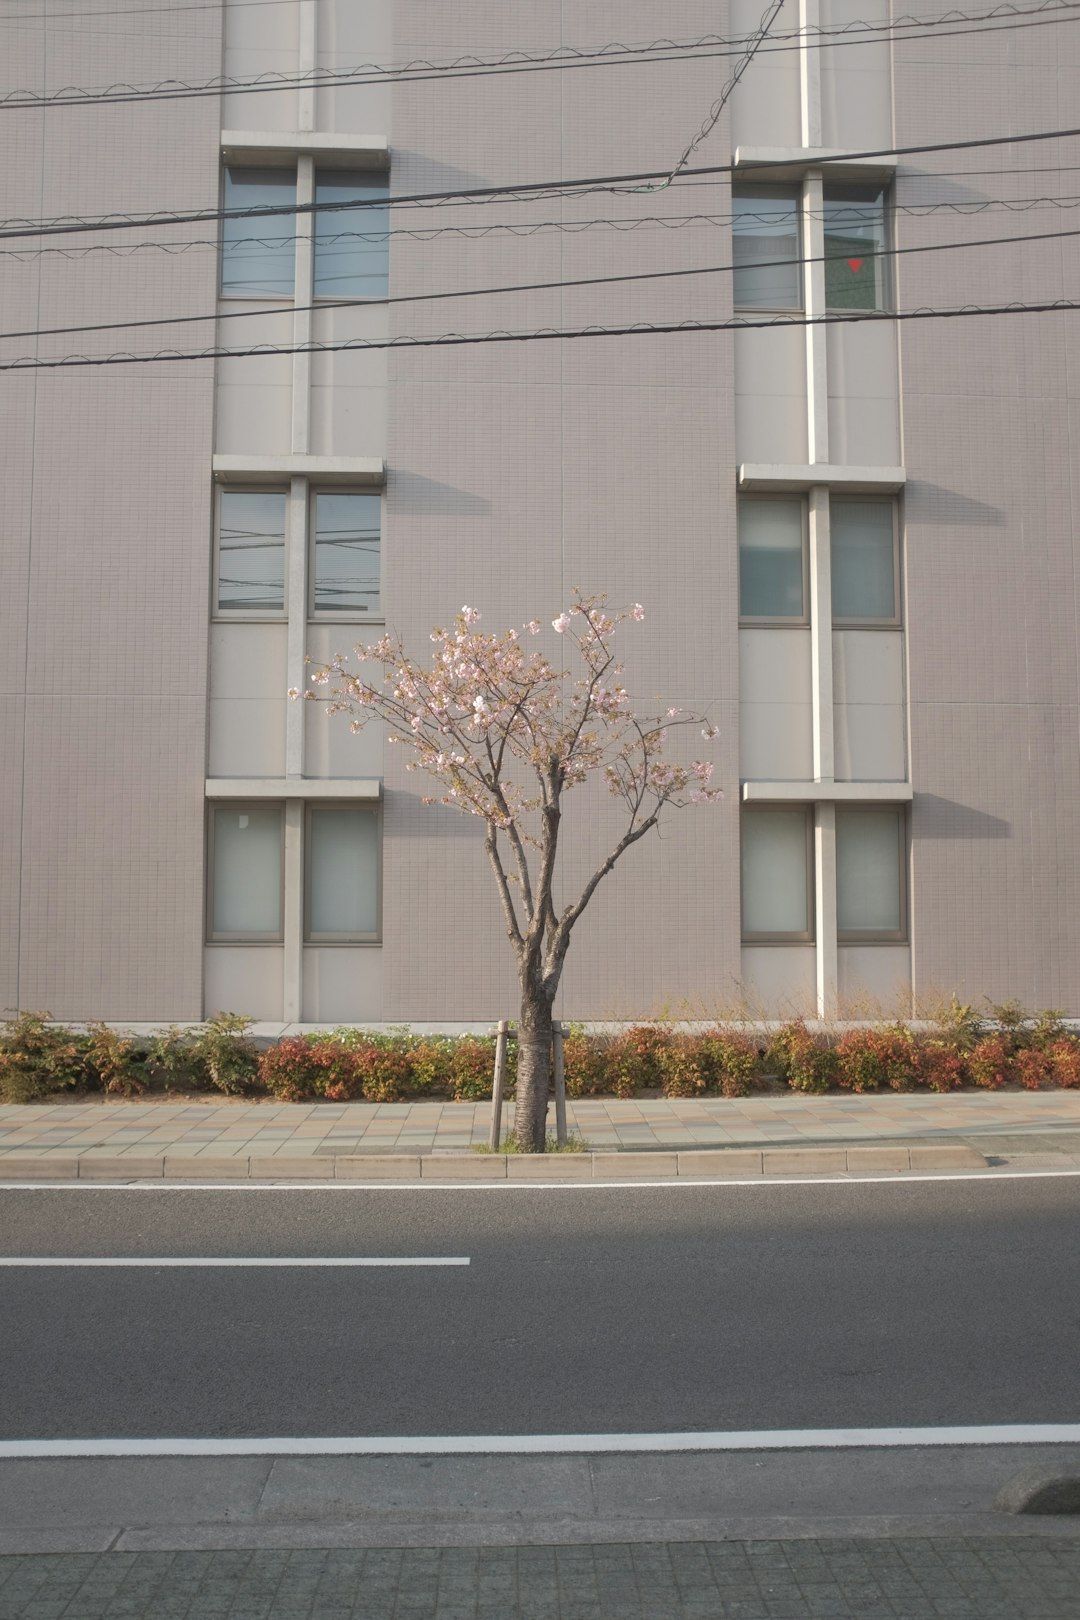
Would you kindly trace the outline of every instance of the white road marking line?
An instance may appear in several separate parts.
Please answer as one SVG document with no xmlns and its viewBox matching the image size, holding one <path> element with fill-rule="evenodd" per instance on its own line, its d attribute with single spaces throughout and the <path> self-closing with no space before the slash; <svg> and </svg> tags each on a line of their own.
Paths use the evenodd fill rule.
<svg viewBox="0 0 1080 1620">
<path fill-rule="evenodd" d="M 104 1182 L 55 1181 L 6 1182 L 0 1177 L 0 1195 L 8 1191 L 124 1192 L 129 1191 L 183 1192 L 200 1191 L 265 1193 L 294 1192 L 395 1192 L 410 1191 L 483 1193 L 516 1192 L 572 1192 L 606 1190 L 674 1189 L 812 1186 L 894 1185 L 960 1181 L 993 1184 L 1003 1181 L 1080 1177 L 1080 1169 L 1013 1171 L 999 1171 L 992 1169 L 928 1174 L 905 1173 L 873 1175 L 758 1177 L 751 1178 L 677 1177 L 660 1180 L 626 1179 L 598 1181 L 548 1182 L 488 1181 L 475 1183 L 426 1181 L 378 1182 L 317 1180 L 268 1183 L 247 1181 L 206 1183 L 154 1180 Z"/>
<path fill-rule="evenodd" d="M 20 1268 L 37 1267 L 150 1267 L 209 1268 L 262 1267 L 307 1268 L 317 1267 L 458 1267 L 471 1265 L 469 1257 L 406 1257 L 396 1258 L 352 1257 L 88 1257 L 81 1256 L 50 1257 L 2 1256 L 0 1266 Z"/>
<path fill-rule="evenodd" d="M 0 1458 L 305 1455 L 450 1455 L 679 1452 L 881 1448 L 1080 1443 L 1080 1423 L 943 1427 L 886 1427 L 882 1428 L 603 1434 L 345 1437 L 195 1438 L 117 1438 L 0 1440 Z"/>
</svg>

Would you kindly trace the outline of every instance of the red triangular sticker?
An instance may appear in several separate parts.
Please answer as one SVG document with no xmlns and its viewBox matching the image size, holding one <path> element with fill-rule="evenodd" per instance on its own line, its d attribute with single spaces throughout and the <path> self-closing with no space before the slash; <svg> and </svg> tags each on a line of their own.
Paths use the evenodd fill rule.
<svg viewBox="0 0 1080 1620">
<path fill-rule="evenodd" d="M 849 258 L 847 261 L 849 267 L 853 273 L 857 273 L 861 268 L 864 262 L 864 260 L 860 258 L 859 259 Z"/>
</svg>

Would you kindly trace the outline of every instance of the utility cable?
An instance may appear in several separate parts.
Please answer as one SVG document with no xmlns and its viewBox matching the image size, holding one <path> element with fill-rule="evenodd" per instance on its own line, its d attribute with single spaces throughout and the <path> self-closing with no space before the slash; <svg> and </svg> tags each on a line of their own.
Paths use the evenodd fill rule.
<svg viewBox="0 0 1080 1620">
<path fill-rule="evenodd" d="M 0 332 L 0 340 L 144 328 L 158 326 L 316 312 L 323 310 L 420 303 L 476 297 L 634 283 L 763 269 L 770 270 L 801 268 L 811 265 L 850 262 L 851 250 L 808 257 L 689 268 L 681 268 L 464 289 L 453 291 L 393 295 L 369 300 L 347 299 L 324 299 L 316 303 L 296 306 L 291 303 L 232 311 L 220 309 L 208 314 L 145 318 L 134 320 Z M 1072 229 L 992 238 L 874 249 L 864 254 L 864 262 L 913 255 L 1080 237 L 1080 227 Z"/>
<path fill-rule="evenodd" d="M 931 37 L 933 29 L 944 28 L 961 35 L 974 31 L 959 24 L 991 22 L 990 33 L 1026 25 L 1020 19 L 1049 15 L 1047 22 L 1075 20 L 1080 0 L 1041 0 L 1034 6 L 1003 4 L 978 12 L 953 10 L 936 17 L 904 16 L 888 20 L 853 19 L 843 24 L 770 32 L 766 42 L 758 30 L 748 36 L 726 38 L 713 34 L 689 41 L 659 40 L 639 45 L 615 41 L 599 47 L 560 46 L 542 51 L 517 50 L 487 59 L 469 54 L 442 63 L 419 59 L 400 65 L 362 64 L 342 69 L 320 68 L 263 73 L 252 77 L 219 75 L 204 81 L 163 80 L 143 87 L 122 82 L 100 88 L 66 86 L 46 96 L 30 90 L 13 90 L 0 97 L 0 110 L 170 100 L 235 93 L 270 93 L 308 87 L 421 82 L 569 68 L 701 59 L 784 50 L 816 49 L 847 44 L 868 44 L 880 40 Z"/>
<path fill-rule="evenodd" d="M 736 215 L 729 212 L 601 217 L 584 220 L 554 220 L 392 228 L 388 230 L 335 232 L 319 239 L 328 249 L 355 241 L 373 245 L 403 238 L 427 244 L 445 236 L 478 241 L 490 236 L 508 235 L 524 239 L 543 232 L 574 235 L 606 227 L 627 235 L 643 229 L 679 230 L 695 226 L 725 227 L 735 220 L 780 223 L 829 217 L 821 210 L 802 210 L 795 202 L 789 211 L 773 209 L 761 214 L 745 208 Z M 1057 197 L 1039 196 L 964 200 L 935 200 L 908 204 L 890 203 L 890 213 L 921 218 L 948 211 L 963 217 L 1002 211 L 1020 213 L 1046 210 L 1071 211 L 1080 206 L 1080 193 Z M 77 262 L 90 254 L 107 253 L 123 259 L 145 249 L 177 255 L 196 248 L 220 253 L 222 244 L 216 236 L 182 240 L 146 241 L 127 244 L 86 244 L 69 247 L 0 249 L 0 256 L 26 264 L 43 257 L 56 256 Z M 243 246 L 278 248 L 295 244 L 299 238 L 295 235 L 230 238 L 230 261 L 238 262 L 231 250 Z"/>
<path fill-rule="evenodd" d="M 439 204 L 460 199 L 479 205 L 498 199 L 510 200 L 552 196 L 582 196 L 591 191 L 620 191 L 642 181 L 663 180 L 670 171 L 650 171 L 632 174 L 587 177 L 579 179 L 521 183 L 425 193 L 397 194 L 336 202 L 279 204 L 246 208 L 163 211 L 147 215 L 111 215 L 95 219 L 17 220 L 2 222 L 6 225 L 17 224 L 19 229 L 0 228 L 0 240 L 131 228 L 135 226 L 152 227 L 240 218 L 274 218 L 325 214 L 379 207 Z M 924 143 L 843 152 L 843 160 L 892 159 L 906 156 L 979 149 L 1077 137 L 1080 133 L 1080 125 L 1049 130 L 945 142 Z M 685 169 L 679 177 L 729 176 L 743 172 L 733 163 Z M 755 175 L 791 166 L 790 158 L 758 161 L 753 166 Z"/>
<path fill-rule="evenodd" d="M 498 331 L 479 334 L 452 333 L 429 337 L 403 336 L 385 340 L 355 340 L 282 346 L 261 345 L 245 349 L 210 347 L 195 351 L 164 350 L 146 354 L 119 353 L 103 356 L 74 355 L 44 359 L 29 357 L 0 362 L 0 372 L 74 368 L 281 355 L 376 351 L 563 340 L 597 337 L 632 336 L 770 329 L 786 326 L 800 328 L 846 324 L 900 322 L 913 320 L 1071 312 L 1080 309 L 1080 300 L 1061 299 L 1036 303 L 1011 302 L 1007 304 L 983 306 L 970 304 L 951 308 L 924 307 L 906 311 L 857 311 L 816 316 L 777 316 L 761 319 L 737 317 L 724 321 L 686 320 L 674 323 L 635 323 L 623 326 L 590 326 L 568 329 L 553 328 L 520 332 Z"/>
</svg>

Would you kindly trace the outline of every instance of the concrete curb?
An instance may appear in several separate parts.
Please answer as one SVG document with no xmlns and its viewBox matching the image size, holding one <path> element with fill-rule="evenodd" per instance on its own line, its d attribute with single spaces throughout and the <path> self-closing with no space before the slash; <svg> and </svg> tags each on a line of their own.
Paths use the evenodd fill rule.
<svg viewBox="0 0 1080 1620">
<path fill-rule="evenodd" d="M 985 1155 L 966 1145 L 944 1144 L 927 1146 L 853 1146 L 849 1148 L 706 1149 L 549 1154 L 533 1156 L 463 1153 L 399 1155 L 307 1156 L 284 1153 L 278 1156 L 83 1156 L 15 1154 L 0 1157 L 0 1182 L 156 1180 L 175 1181 L 295 1180 L 369 1182 L 487 1182 L 671 1180 L 708 1177 L 717 1179 L 874 1173 L 918 1173 L 986 1169 Z"/>
</svg>

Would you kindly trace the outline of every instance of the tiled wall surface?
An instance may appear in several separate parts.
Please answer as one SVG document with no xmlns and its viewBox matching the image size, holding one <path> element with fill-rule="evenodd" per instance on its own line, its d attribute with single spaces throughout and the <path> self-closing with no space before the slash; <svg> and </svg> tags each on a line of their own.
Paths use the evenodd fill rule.
<svg viewBox="0 0 1080 1620">
<path fill-rule="evenodd" d="M 917 986 L 1080 1011 L 1080 604 L 1078 600 L 1080 333 L 1074 313 L 905 324 L 901 337 L 907 487 L 904 495 L 913 815 L 913 950 Z M 896 50 L 897 137 L 899 145 L 1002 134 L 994 108 L 1009 107 L 1007 133 L 1066 127 L 1080 122 L 1080 43 L 1070 27 L 1016 33 L 1008 53 L 988 35 Z M 904 256 L 898 270 L 900 304 L 912 308 L 1076 297 L 1080 262 L 1074 240 Z M 900 203 L 1067 196 L 1076 193 L 1073 144 L 1048 141 L 1015 148 L 929 155 L 904 161 L 898 186 Z M 1061 230 L 1064 214 L 1047 207 L 1038 212 L 900 215 L 898 232 L 902 246 Z"/>
<path fill-rule="evenodd" d="M 4 706 L 0 878 L 0 1006 L 44 1007 L 71 1017 L 194 1017 L 201 1012 L 202 777 L 205 766 L 207 605 L 212 362 L 35 372 L 4 380 L 3 478 L 5 518 L 0 564 L 0 701 Z M 6 135 L 3 215 L 37 218 L 216 207 L 218 190 L 218 107 L 206 100 L 13 113 Z M 8 330 L 212 313 L 217 279 L 214 252 L 145 250 L 0 260 L 0 300 Z M 47 93 L 63 86 L 210 77 L 220 69 L 220 16 L 213 10 L 170 14 L 168 26 L 139 15 L 123 23 L 72 19 L 5 29 L 4 83 Z M 213 323 L 172 326 L 7 341 L 3 355 L 147 351 L 213 341 Z M 179 241 L 201 233 L 181 226 L 62 239 L 63 246 L 119 248 L 147 238 Z"/>
</svg>

